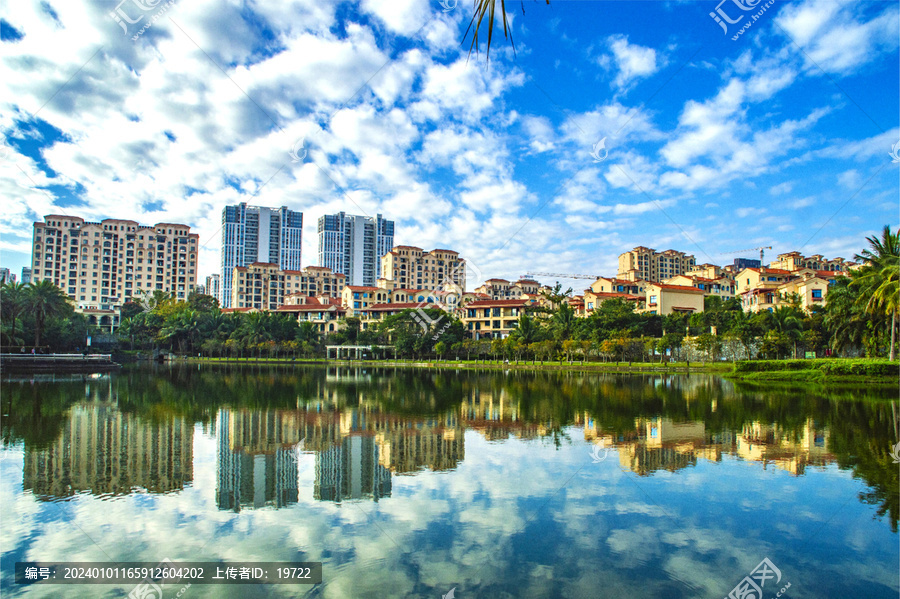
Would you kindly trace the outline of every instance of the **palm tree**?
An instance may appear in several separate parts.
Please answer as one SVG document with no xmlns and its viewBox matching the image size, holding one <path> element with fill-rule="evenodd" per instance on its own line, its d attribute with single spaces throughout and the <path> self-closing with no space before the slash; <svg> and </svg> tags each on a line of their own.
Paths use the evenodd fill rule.
<svg viewBox="0 0 900 599">
<path fill-rule="evenodd" d="M 26 304 L 28 288 L 24 283 L 12 282 L 0 286 L 0 307 L 2 307 L 2 316 L 5 321 L 9 322 L 8 333 L 10 345 L 16 345 L 19 338 L 17 335 L 17 319 L 26 308 Z"/>
<path fill-rule="evenodd" d="M 517 327 L 511 332 L 510 336 L 520 340 L 526 345 L 529 345 L 537 340 L 537 337 L 539 332 L 534 319 L 527 314 L 523 313 L 518 320 Z"/>
<path fill-rule="evenodd" d="M 795 307 L 782 306 L 771 312 L 771 322 L 775 330 L 792 341 L 794 346 L 794 356 L 796 359 L 796 353 L 797 341 L 801 336 L 803 328 L 802 317 Z"/>
<path fill-rule="evenodd" d="M 46 319 L 63 313 L 69 305 L 69 298 L 61 289 L 49 280 L 42 280 L 29 285 L 26 297 L 26 307 L 35 318 L 35 347 L 40 345 Z"/>
<path fill-rule="evenodd" d="M 486 54 L 489 56 L 495 18 L 495 13 L 497 0 L 474 0 L 474 12 L 466 31 L 464 38 L 468 36 L 469 31 L 472 30 L 473 36 L 469 52 L 471 54 L 472 49 L 478 50 L 478 46 L 480 26 L 483 20 L 487 17 L 487 33 Z M 505 5 L 505 0 L 500 0 L 500 5 L 504 37 L 509 40 L 515 51 L 515 47 Z M 524 15 L 524 2 L 521 9 Z M 551 0 L 545 0 L 548 6 Z"/>
<path fill-rule="evenodd" d="M 252 312 L 247 315 L 239 332 L 241 339 L 247 347 L 251 347 L 265 342 L 273 338 L 268 329 L 268 314 L 264 312 Z"/>
<path fill-rule="evenodd" d="M 867 313 L 880 316 L 890 316 L 890 360 L 895 359 L 895 330 L 897 325 L 898 305 L 898 295 L 900 291 L 898 287 L 898 271 L 900 271 L 900 234 L 891 232 L 890 225 L 885 225 L 880 239 L 874 236 L 866 238 L 871 247 L 856 255 L 855 259 L 866 264 L 854 274 L 852 284 L 862 290 L 857 300 L 858 305 Z"/>
</svg>

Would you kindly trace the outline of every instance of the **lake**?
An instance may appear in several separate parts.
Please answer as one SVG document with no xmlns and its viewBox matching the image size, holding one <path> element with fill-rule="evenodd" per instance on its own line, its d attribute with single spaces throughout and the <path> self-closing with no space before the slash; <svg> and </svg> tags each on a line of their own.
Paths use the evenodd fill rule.
<svg viewBox="0 0 900 599">
<path fill-rule="evenodd" d="M 3 597 L 126 597 L 135 585 L 16 585 L 14 562 L 34 562 L 323 562 L 321 585 L 165 585 L 161 597 L 392 597 L 593 597 L 690 598 L 755 597 L 835 597 L 896 598 L 900 592 L 900 545 L 898 539 L 900 468 L 890 454 L 898 439 L 897 389 L 764 387 L 737 384 L 713 375 L 627 375 L 514 371 L 432 370 L 338 367 L 183 365 L 126 368 L 113 375 L 24 377 L 2 381 L 0 582 Z"/>
</svg>

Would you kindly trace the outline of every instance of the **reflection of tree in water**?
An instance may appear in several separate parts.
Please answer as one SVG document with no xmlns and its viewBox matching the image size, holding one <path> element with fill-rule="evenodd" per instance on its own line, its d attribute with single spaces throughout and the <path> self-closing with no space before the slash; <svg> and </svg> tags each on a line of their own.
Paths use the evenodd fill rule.
<svg viewBox="0 0 900 599">
<path fill-rule="evenodd" d="M 93 398 L 97 393 L 116 398 L 120 409 L 160 422 L 174 416 L 209 425 L 220 408 L 364 410 L 404 420 L 456 414 L 462 426 L 492 439 L 543 437 L 558 447 L 573 442 L 565 428 L 588 420 L 617 442 L 637 442 L 636 422 L 665 418 L 675 423 L 703 422 L 707 444 L 726 433 L 739 434 L 761 424 L 778 429 L 779 439 L 798 442 L 813 429 L 827 431 L 827 450 L 839 467 L 850 470 L 871 487 L 860 499 L 877 506 L 879 515 L 886 515 L 895 531 L 900 513 L 900 472 L 889 451 L 897 441 L 895 389 L 871 387 L 817 388 L 806 385 L 800 388 L 735 384 L 716 376 L 647 375 L 631 376 L 568 372 L 511 372 L 332 367 L 287 367 L 227 365 L 179 365 L 148 368 L 128 368 L 104 382 L 3 383 L 2 439 L 7 444 L 23 441 L 27 447 L 45 447 L 60 436 L 70 405 L 85 399 L 85 388 Z M 642 463 L 653 464 L 661 456 L 649 455 Z"/>
</svg>

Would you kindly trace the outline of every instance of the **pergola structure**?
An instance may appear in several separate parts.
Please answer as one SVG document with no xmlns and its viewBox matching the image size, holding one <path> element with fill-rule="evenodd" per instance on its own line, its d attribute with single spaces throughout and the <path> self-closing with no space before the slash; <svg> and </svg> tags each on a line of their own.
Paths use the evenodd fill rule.
<svg viewBox="0 0 900 599">
<path fill-rule="evenodd" d="M 326 345 L 326 359 L 332 359 L 332 349 L 336 350 L 334 359 L 338 360 L 345 359 L 349 360 L 356 359 L 362 359 L 363 351 L 370 351 L 374 348 L 395 350 L 394 346 L 390 345 Z"/>
</svg>

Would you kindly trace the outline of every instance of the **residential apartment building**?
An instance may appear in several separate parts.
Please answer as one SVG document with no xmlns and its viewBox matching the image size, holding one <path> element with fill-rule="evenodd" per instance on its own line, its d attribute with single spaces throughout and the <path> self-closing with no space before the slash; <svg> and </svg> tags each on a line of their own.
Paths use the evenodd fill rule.
<svg viewBox="0 0 900 599">
<path fill-rule="evenodd" d="M 340 321 L 346 314 L 346 309 L 336 303 L 329 297 L 311 297 L 298 292 L 284 297 L 285 303 L 277 308 L 276 312 L 280 314 L 289 314 L 295 317 L 300 322 L 311 322 L 320 333 L 331 333 L 336 331 L 342 326 Z"/>
<path fill-rule="evenodd" d="M 708 278 L 692 274 L 685 274 L 667 279 L 662 282 L 673 285 L 691 286 L 703 291 L 706 296 L 713 296 L 722 298 L 724 300 L 735 298 L 735 285 L 734 280 L 730 277 Z"/>
<path fill-rule="evenodd" d="M 696 261 L 694 256 L 670 249 L 659 253 L 655 249 L 639 246 L 629 251 L 619 255 L 618 278 L 641 279 L 651 281 L 658 281 L 682 274 L 694 268 Z"/>
<path fill-rule="evenodd" d="M 135 297 L 156 290 L 172 294 L 177 300 L 186 300 L 197 284 L 197 258 L 199 235 L 190 232 L 189 225 L 169 223 L 143 226 L 132 220 L 106 219 L 100 222 L 88 222 L 78 217 L 62 215 L 47 215 L 43 222 L 35 222 L 33 228 L 32 272 L 34 281 L 50 280 L 62 289 L 75 303 L 76 311 L 102 313 L 112 319 L 105 323 L 117 327 L 119 306 Z"/>
<path fill-rule="evenodd" d="M 458 252 L 442 249 L 437 249 L 427 252 L 416 246 L 396 246 L 382 257 L 382 278 L 387 281 L 379 284 L 386 288 L 410 288 L 425 290 L 453 289 L 464 292 L 466 284 L 466 264 L 464 259 L 460 258 Z"/>
<path fill-rule="evenodd" d="M 332 215 L 324 215 L 318 219 L 318 247 L 319 265 L 330 269 L 334 272 L 346 275 L 346 282 L 351 285 L 362 286 L 374 286 L 377 280 L 382 277 L 381 257 L 390 251 L 393 246 L 394 230 L 394 221 L 384 219 L 380 213 L 374 217 L 358 215 L 351 215 L 342 212 Z"/>
<path fill-rule="evenodd" d="M 0 284 L 15 283 L 16 281 L 16 276 L 10 272 L 9 268 L 4 267 L 0 267 Z"/>
<path fill-rule="evenodd" d="M 776 269 L 781 269 L 789 271 L 794 271 L 805 268 L 817 271 L 834 271 L 847 272 L 857 263 L 838 257 L 829 260 L 818 254 L 806 257 L 796 251 L 792 252 L 779 254 L 776 260 L 770 263 L 769 268 Z"/>
<path fill-rule="evenodd" d="M 32 269 L 29 267 L 23 267 L 21 273 L 21 284 L 30 284 L 32 281 Z"/>
<path fill-rule="evenodd" d="M 206 295 L 212 296 L 218 301 L 220 306 L 222 305 L 221 288 L 221 278 L 220 274 L 213 274 L 206 277 L 204 289 Z"/>
<path fill-rule="evenodd" d="M 487 280 L 473 291 L 486 295 L 495 300 L 510 299 L 517 299 L 527 296 L 536 296 L 540 290 L 540 284 L 536 281 L 529 279 L 521 279 L 512 283 L 504 279 L 492 278 Z"/>
<path fill-rule="evenodd" d="M 704 291 L 691 286 L 675 285 L 660 283 L 649 283 L 645 292 L 646 303 L 640 311 L 652 314 L 667 315 L 675 313 L 691 313 L 704 311 Z"/>
<path fill-rule="evenodd" d="M 243 267 L 234 267 L 233 278 L 231 308 L 266 310 L 275 310 L 285 303 L 285 299 L 292 294 L 298 294 L 314 297 L 339 295 L 343 289 L 343 275 L 338 275 L 323 267 L 309 267 L 303 270 L 282 270 L 276 264 L 259 262 Z"/>
<path fill-rule="evenodd" d="M 468 303 L 463 310 L 463 315 L 461 319 L 465 328 L 473 339 L 505 338 L 516 328 L 519 317 L 527 311 L 532 302 L 526 299 L 512 299 L 508 300 L 479 300 Z"/>
<path fill-rule="evenodd" d="M 806 267 L 792 272 L 784 269 L 760 268 L 751 268 L 741 271 L 737 276 L 737 291 L 744 310 L 750 312 L 773 311 L 779 307 L 792 304 L 793 298 L 799 299 L 801 307 L 808 312 L 815 305 L 825 306 L 829 286 L 834 284 L 836 277 L 844 274 L 839 271 L 817 271 Z"/>
<path fill-rule="evenodd" d="M 390 304 L 391 290 L 379 287 L 346 285 L 343 290 L 341 298 L 343 307 L 347 309 L 348 316 L 362 316 L 365 310 L 371 306 L 377 304 Z"/>
<path fill-rule="evenodd" d="M 245 202 L 237 205 L 224 207 L 222 214 L 221 280 L 221 290 L 224 307 L 233 307 L 231 303 L 233 296 L 232 276 L 234 267 L 245 267 L 254 263 L 271 263 L 283 270 L 301 270 L 301 254 L 303 214 L 285 207 L 275 208 L 248 206 Z"/>
</svg>

